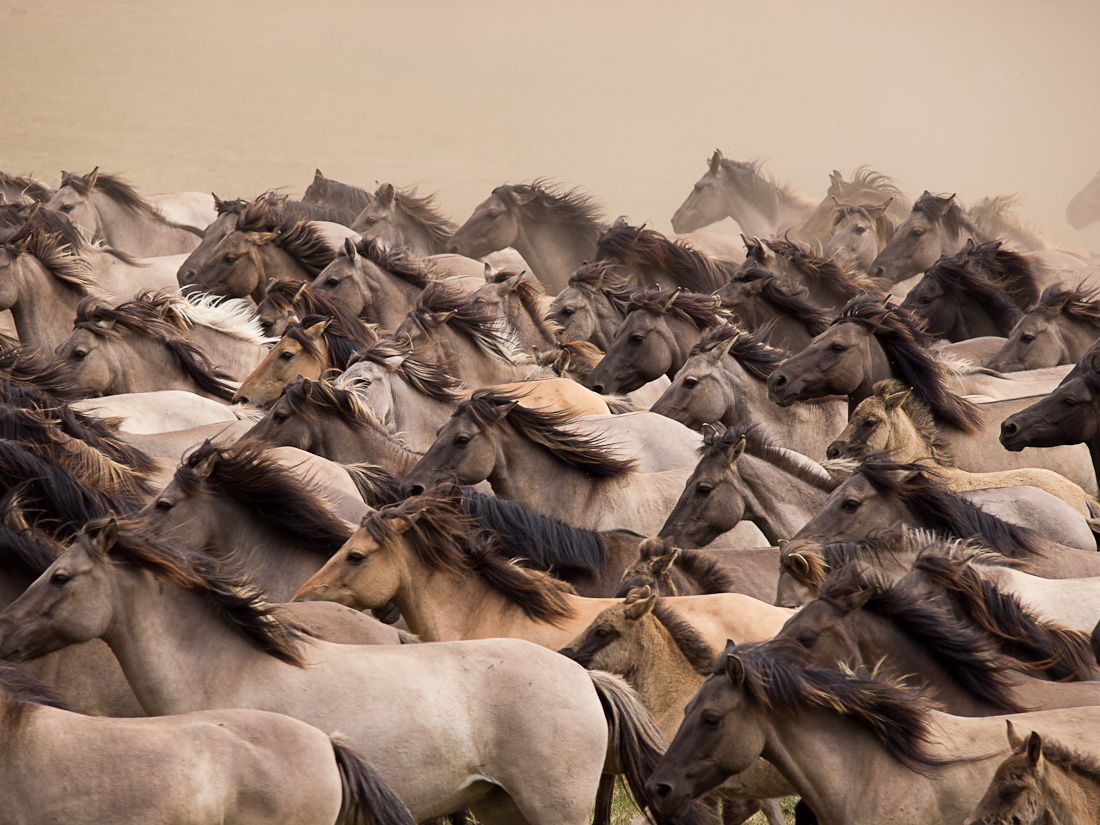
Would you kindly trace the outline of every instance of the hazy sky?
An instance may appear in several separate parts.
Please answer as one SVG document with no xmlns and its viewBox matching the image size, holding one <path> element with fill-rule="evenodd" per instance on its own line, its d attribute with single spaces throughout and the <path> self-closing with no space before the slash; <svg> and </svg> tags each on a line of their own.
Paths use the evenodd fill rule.
<svg viewBox="0 0 1100 825">
<path fill-rule="evenodd" d="M 1100 251 L 1100 226 L 1077 234 L 1064 221 L 1065 203 L 1100 167 L 1100 1 L 1050 2 L 734 2 L 507 2 L 194 0 L 169 4 L 144 0 L 1 0 L 0 101 L 4 115 L 0 169 L 38 175 L 56 184 L 61 169 L 87 173 L 94 165 L 127 176 L 142 192 L 213 189 L 226 198 L 282 186 L 300 193 L 317 167 L 338 180 L 373 187 L 376 180 L 440 191 L 443 206 L 460 222 L 495 185 L 545 176 L 588 188 L 615 215 L 622 213 L 667 230 L 670 216 L 705 169 L 705 159 L 716 146 L 735 159 L 767 158 L 766 170 L 817 200 L 823 196 L 829 171 L 866 163 L 894 177 L 912 197 L 924 190 L 956 192 L 968 203 L 986 194 L 1021 193 L 1027 218 Z"/>
</svg>

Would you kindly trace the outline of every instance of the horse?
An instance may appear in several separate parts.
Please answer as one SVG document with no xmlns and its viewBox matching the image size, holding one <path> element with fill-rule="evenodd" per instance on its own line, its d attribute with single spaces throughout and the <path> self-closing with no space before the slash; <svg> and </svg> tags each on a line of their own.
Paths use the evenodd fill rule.
<svg viewBox="0 0 1100 825">
<path fill-rule="evenodd" d="M 616 332 L 610 349 L 584 382 L 585 386 L 600 394 L 630 392 L 663 375 L 672 378 L 683 366 L 692 348 L 699 340 L 702 331 L 722 325 L 727 319 L 715 296 L 651 287 L 632 293 L 628 312 Z"/>
<path fill-rule="evenodd" d="M 1024 223 L 1014 212 L 1020 201 L 1019 195 L 1002 195 L 981 198 L 967 210 L 967 214 L 974 224 L 988 236 L 1003 239 L 1018 249 L 1025 250 L 1044 250 L 1053 247 L 1052 242 L 1035 229 Z"/>
<path fill-rule="evenodd" d="M 498 186 L 472 213 L 465 223 L 455 231 L 444 250 L 476 259 L 507 247 L 513 247 L 530 266 L 533 275 L 555 295 L 566 286 L 571 275 L 583 262 L 593 258 L 597 238 L 602 230 L 602 209 L 589 197 L 577 189 L 567 190 L 552 186 L 548 181 L 540 179 L 529 183 Z"/>
<path fill-rule="evenodd" d="M 85 235 L 89 241 L 99 241 L 137 257 L 150 257 L 190 253 L 198 244 L 202 236 L 202 227 L 183 225 L 169 220 L 151 203 L 139 196 L 133 188 L 116 176 L 99 173 L 97 166 L 90 174 L 83 176 L 62 172 L 61 186 L 45 204 L 43 208 L 65 214 Z"/>
<path fill-rule="evenodd" d="M 307 315 L 320 315 L 337 319 L 348 330 L 361 330 L 365 325 L 369 329 L 360 336 L 373 340 L 373 327 L 360 319 L 341 303 L 320 292 L 309 289 L 307 285 L 293 281 L 273 280 L 267 286 L 263 300 L 256 306 L 255 317 L 265 335 L 275 338 L 281 337 L 290 323 Z"/>
<path fill-rule="evenodd" d="M 0 193 L 7 201 L 21 204 L 38 203 L 45 203 L 52 197 L 55 191 L 46 184 L 31 177 L 0 172 Z"/>
<path fill-rule="evenodd" d="M 1081 230 L 1090 225 L 1100 218 L 1100 171 L 1070 201 L 1066 208 L 1066 219 L 1074 229 Z"/>
<path fill-rule="evenodd" d="M 0 617 L 0 657 L 19 662 L 88 638 L 103 637 L 112 647 L 144 707 L 158 715 L 226 707 L 277 711 L 325 729 L 339 728 L 350 745 L 374 766 L 418 822 L 468 807 L 484 822 L 585 823 L 603 773 L 624 770 L 643 805 L 642 781 L 660 753 L 659 734 L 637 697 L 617 677 L 589 673 L 555 653 L 516 639 L 431 645 L 337 645 L 309 639 L 292 625 L 272 615 L 262 596 L 220 571 L 211 559 L 182 551 L 131 524 L 102 519 L 88 524 L 82 536 Z M 567 729 L 570 759 L 559 759 L 562 731 Z"/>
<path fill-rule="evenodd" d="M 318 225 L 294 212 L 281 209 L 278 202 L 267 199 L 257 199 L 246 206 L 237 217 L 236 227 L 218 242 L 205 262 L 193 271 L 180 269 L 181 288 L 235 298 L 251 297 L 256 304 L 263 299 L 268 282 L 279 279 L 305 282 L 313 279 L 333 261 L 336 251 Z"/>
<path fill-rule="evenodd" d="M 581 634 L 559 652 L 588 669 L 612 672 L 623 676 L 639 694 L 666 740 L 671 740 L 683 718 L 683 709 L 712 667 L 716 653 L 692 625 L 673 609 L 668 599 L 660 599 L 643 587 L 631 591 L 623 600 L 604 609 Z M 723 784 L 718 791 L 723 800 L 723 823 L 731 819 L 730 800 L 746 796 L 785 795 L 791 792 L 789 785 L 771 766 L 762 761 Z M 776 815 L 775 805 L 764 802 L 764 808 L 770 825 L 784 825 L 782 814 Z"/>
<path fill-rule="evenodd" d="M 340 210 L 343 216 L 341 222 L 349 226 L 362 211 L 370 205 L 373 196 L 367 190 L 331 179 L 326 178 L 320 170 L 316 168 L 314 178 L 303 193 L 303 203 L 310 205 L 320 205 Z"/>
<path fill-rule="evenodd" d="M 687 233 L 729 217 L 737 222 L 743 234 L 753 237 L 770 238 L 778 236 L 787 229 L 796 229 L 804 224 L 815 208 L 812 203 L 786 186 L 778 184 L 762 175 L 760 162 L 742 162 L 726 159 L 717 148 L 708 161 L 708 171 L 695 184 L 693 190 L 671 218 L 674 232 Z"/>
<path fill-rule="evenodd" d="M 631 296 L 638 289 L 617 266 L 607 260 L 583 264 L 571 275 L 568 283 L 552 301 L 546 317 L 561 328 L 560 340 L 565 343 L 588 341 L 605 352 L 611 347 L 615 333 L 630 309 Z"/>
<path fill-rule="evenodd" d="M 949 492 L 939 480 L 919 464 L 898 464 L 872 454 L 830 495 L 822 509 L 798 532 L 797 537 L 824 540 L 862 539 L 875 530 L 901 522 L 909 526 L 940 531 L 957 538 L 980 538 L 990 547 L 1007 556 L 1028 561 L 1038 573 L 1050 578 L 1080 577 L 1100 574 L 1100 562 L 1095 552 L 1064 546 L 1040 537 L 1038 530 L 1051 530 L 1050 526 L 1038 527 L 1036 532 L 1016 526 Z"/>
<path fill-rule="evenodd" d="M 993 445 L 992 419 L 1006 407 L 1011 412 L 1030 403 L 1019 396 L 1049 390 L 1050 379 L 1011 381 L 980 375 L 957 376 L 927 350 L 930 340 L 910 314 L 896 307 L 888 307 L 868 296 L 852 299 L 826 332 L 814 339 L 811 345 L 779 366 L 768 379 L 769 396 L 781 406 L 831 395 L 848 395 L 850 412 L 873 393 L 874 384 L 888 378 L 899 378 L 911 387 L 914 395 L 926 403 L 935 416 L 944 438 L 954 447 L 959 466 L 973 472 L 1036 466 L 1057 469 L 1092 495 L 1097 491 L 1095 477 L 1078 457 L 1066 452 L 1056 462 L 1042 455 L 1013 456 Z M 972 385 L 980 385 L 987 394 L 997 391 L 987 382 L 1013 385 L 1013 402 L 979 405 L 957 395 L 957 391 L 972 392 Z"/>
<path fill-rule="evenodd" d="M 1001 372 L 1007 372 L 1076 363 L 1085 355 L 1100 336 L 1100 290 L 1083 286 L 1072 287 L 1064 284 L 1056 284 L 1046 288 L 1038 299 L 1011 329 L 1003 346 L 987 363 L 987 368 Z"/>
<path fill-rule="evenodd" d="M 805 300 L 806 289 L 790 287 L 774 272 L 759 268 L 751 268 L 740 272 L 733 280 L 714 292 L 724 310 L 728 311 L 741 325 L 750 330 L 766 329 L 768 341 L 776 347 L 793 353 L 803 350 L 813 338 L 825 331 L 833 318 L 830 314 Z"/>
<path fill-rule="evenodd" d="M 262 407 L 269 407 L 281 396 L 287 382 L 298 376 L 317 379 L 331 371 L 344 371 L 361 350 L 375 342 L 377 337 L 371 328 L 361 324 L 346 325 L 336 318 L 312 315 L 307 315 L 301 321 L 288 324 L 281 338 L 260 363 L 243 381 L 233 397 L 234 403 L 244 403 Z"/>
<path fill-rule="evenodd" d="M 837 485 L 836 480 L 819 465 L 799 453 L 777 446 L 754 424 L 743 424 L 726 430 L 720 425 L 705 425 L 699 462 L 686 482 L 676 505 L 661 528 L 659 536 L 688 547 L 704 547 L 744 518 L 755 523 L 771 546 L 795 535 L 824 504 L 829 494 Z"/>
<path fill-rule="evenodd" d="M 596 346 L 586 341 L 562 342 L 560 347 L 538 356 L 537 360 L 540 365 L 548 368 L 561 377 L 569 379 L 581 385 L 603 357 L 604 353 Z M 627 411 L 650 409 L 670 383 L 666 375 L 661 377 L 624 396 L 597 396 L 604 398 L 611 412 L 616 413 Z"/>
<path fill-rule="evenodd" d="M 540 282 L 522 273 L 503 271 L 492 273 L 487 269 L 487 283 L 470 292 L 471 299 L 496 316 L 501 324 L 513 330 L 522 348 L 533 355 L 554 348 L 558 329 L 556 325 L 546 320 L 549 301 Z"/>
<path fill-rule="evenodd" d="M 808 292 L 806 299 L 810 304 L 831 311 L 838 311 L 855 297 L 866 294 L 879 296 L 883 294 L 881 281 L 847 271 L 831 259 L 811 254 L 804 245 L 784 239 L 780 240 L 765 240 L 764 244 L 774 252 L 779 273 Z"/>
<path fill-rule="evenodd" d="M 879 253 L 872 263 L 868 274 L 895 284 L 928 269 L 941 257 L 953 255 L 960 249 L 968 236 L 983 242 L 991 240 L 969 218 L 953 195 L 934 195 L 926 190 L 913 205 L 911 212 L 898 226 L 893 238 Z"/>
<path fill-rule="evenodd" d="M 333 601 L 355 609 L 377 608 L 391 601 L 400 611 L 410 630 L 426 642 L 484 638 L 520 638 L 557 650 L 588 626 L 596 615 L 615 600 L 577 597 L 569 586 L 540 571 L 522 569 L 498 552 L 491 534 L 478 533 L 460 511 L 461 491 L 414 496 L 365 518 L 359 530 L 296 594 L 295 599 Z M 712 644 L 732 635 L 754 639 L 771 638 L 790 612 L 737 593 L 675 598 L 673 602 Z M 478 603 L 477 611 L 455 611 L 455 603 Z"/>
<path fill-rule="evenodd" d="M 936 712 L 915 692 L 892 683 L 806 666 L 803 653 L 788 640 L 727 646 L 685 712 L 684 722 L 646 785 L 659 810 L 671 816 L 699 796 L 763 756 L 787 778 L 823 823 L 868 822 L 920 825 L 933 821 L 961 821 L 974 806 L 1003 754 L 1004 717 L 967 719 Z M 1012 720 L 1087 747 L 1093 747 L 1098 720 L 1093 713 L 1075 709 L 1018 714 Z M 851 793 L 851 777 L 876 777 L 856 794 Z"/>
<path fill-rule="evenodd" d="M 833 260 L 844 269 L 867 273 L 873 260 L 895 234 L 896 224 L 888 211 L 893 202 L 892 198 L 878 203 L 836 204 L 832 217 L 831 232 L 822 251 L 823 257 Z"/>
<path fill-rule="evenodd" d="M 848 207 L 857 206 L 879 207 L 886 203 L 884 219 L 891 225 L 890 235 L 894 228 L 910 211 L 911 205 L 908 199 L 891 178 L 863 165 L 854 169 L 851 180 L 845 180 L 841 171 L 833 170 L 829 175 L 830 183 L 825 196 L 806 220 L 797 230 L 797 238 L 818 248 L 827 243 L 842 218 L 837 215 L 846 212 Z"/>
<path fill-rule="evenodd" d="M 782 443 L 795 445 L 795 449 L 812 458 L 825 457 L 828 440 L 845 419 L 844 403 L 836 399 L 826 399 L 812 405 L 800 405 L 781 412 L 767 397 L 767 379 L 786 357 L 786 353 L 768 345 L 766 329 L 748 333 L 732 323 L 706 330 L 690 352 L 687 360 L 663 395 L 651 406 L 651 411 L 669 417 L 697 430 L 709 423 L 718 423 L 728 428 L 752 422 L 758 424 Z"/>
<path fill-rule="evenodd" d="M 965 825 L 1006 825 L 1013 822 L 1088 822 L 1100 807 L 1100 760 L 1047 738 L 1045 742 L 1038 732 L 1032 730 L 1024 740 L 1016 734 L 1012 722 L 1007 721 L 1008 742 L 1012 751 L 997 767 L 985 793 L 966 821 Z"/>
<path fill-rule="evenodd" d="M 899 381 L 888 379 L 875 384 L 873 395 L 860 403 L 852 414 L 846 427 L 827 449 L 827 458 L 860 461 L 873 452 L 887 452 L 892 459 L 901 463 L 921 462 L 934 471 L 950 490 L 961 491 L 1029 485 L 1043 489 L 1066 502 L 1087 518 L 1092 518 L 1100 509 L 1100 505 L 1080 487 L 1053 470 L 1027 467 L 990 473 L 971 473 L 956 467 L 953 447 L 942 438 L 934 416 L 926 404 Z"/>
<path fill-rule="evenodd" d="M 222 710 L 143 720 L 93 720 L 73 711 L 42 684 L 8 664 L 0 664 L 0 704 L 5 722 L 5 741 L 0 753 L 0 798 L 10 823 L 32 823 L 46 817 L 71 823 L 143 823 L 153 819 L 198 825 L 217 819 L 229 825 L 261 824 L 273 820 L 318 825 L 364 822 L 392 825 L 413 825 L 413 818 L 372 767 L 340 741 L 307 724 L 278 714 L 249 710 Z"/>
<path fill-rule="evenodd" d="M 441 213 L 436 204 L 436 195 L 418 196 L 415 188 L 398 189 L 389 183 L 382 183 L 377 189 L 370 201 L 350 225 L 352 230 L 364 237 L 391 249 L 403 247 L 418 255 L 424 256 L 442 253 L 458 226 Z"/>
<path fill-rule="evenodd" d="M 568 428 L 576 417 L 564 412 L 531 410 L 520 405 L 517 394 L 482 389 L 457 406 L 450 420 L 440 429 L 437 440 L 402 483 L 402 494 L 417 495 L 452 477 L 462 484 L 474 484 L 487 479 L 496 493 L 539 512 L 578 527 L 599 530 L 624 528 L 654 535 L 667 518 L 689 472 L 683 469 L 656 473 L 637 473 L 637 459 L 623 457 L 602 437 L 575 433 Z M 560 478 L 560 484 L 545 486 L 540 480 L 551 477 Z"/>
<path fill-rule="evenodd" d="M 959 253 L 942 257 L 926 271 L 923 278 L 906 295 L 900 306 L 922 321 L 930 334 L 955 342 L 982 336 L 1006 337 L 1023 316 L 1022 310 L 1035 302 L 1040 297 L 1034 272 L 1024 256 L 1004 248 L 1000 242 L 977 244 L 969 239 Z"/>
</svg>

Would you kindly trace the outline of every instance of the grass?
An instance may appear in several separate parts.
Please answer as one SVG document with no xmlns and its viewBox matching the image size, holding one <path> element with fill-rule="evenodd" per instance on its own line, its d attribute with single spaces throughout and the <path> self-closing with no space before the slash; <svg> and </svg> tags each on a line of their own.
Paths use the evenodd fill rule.
<svg viewBox="0 0 1100 825">
<path fill-rule="evenodd" d="M 638 814 L 638 809 L 633 802 L 628 791 L 621 780 L 617 784 L 612 804 L 611 825 L 629 825 Z M 780 806 L 788 825 L 794 825 L 794 808 L 798 798 L 793 796 L 781 799 Z M 747 821 L 746 825 L 769 825 L 763 813 L 757 813 Z"/>
</svg>

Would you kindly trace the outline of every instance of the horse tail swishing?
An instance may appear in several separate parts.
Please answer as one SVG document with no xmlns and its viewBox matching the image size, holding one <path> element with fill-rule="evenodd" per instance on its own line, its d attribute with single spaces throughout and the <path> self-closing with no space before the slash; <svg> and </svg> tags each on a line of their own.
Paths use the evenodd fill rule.
<svg viewBox="0 0 1100 825">
<path fill-rule="evenodd" d="M 706 808 L 696 801 L 684 815 L 672 819 L 656 811 L 645 789 L 645 784 L 664 752 L 663 738 L 652 717 L 636 694 L 621 678 L 602 671 L 590 671 L 589 675 L 607 717 L 609 758 L 614 760 L 608 772 L 622 773 L 639 808 L 649 805 L 657 825 L 702 825 L 710 820 L 710 815 Z M 598 818 L 594 825 L 603 825 Z"/>
<path fill-rule="evenodd" d="M 385 783 L 376 771 L 353 750 L 334 737 L 330 738 L 341 780 L 343 795 L 340 813 L 337 818 L 336 825 L 415 825 L 415 821 L 409 811 L 396 795 Z"/>
</svg>

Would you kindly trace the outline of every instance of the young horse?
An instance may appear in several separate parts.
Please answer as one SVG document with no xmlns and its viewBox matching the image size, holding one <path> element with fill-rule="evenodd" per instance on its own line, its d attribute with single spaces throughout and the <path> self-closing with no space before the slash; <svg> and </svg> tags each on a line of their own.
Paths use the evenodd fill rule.
<svg viewBox="0 0 1100 825">
<path fill-rule="evenodd" d="M 447 252 L 478 258 L 511 246 L 530 264 L 532 274 L 555 295 L 566 286 L 572 273 L 585 261 L 593 258 L 597 237 L 602 230 L 602 209 L 590 198 L 577 190 L 561 190 L 540 179 L 528 184 L 505 185 L 496 188 L 487 199 L 477 206 L 463 225 L 454 233 L 446 247 Z"/>
<path fill-rule="evenodd" d="M 334 601 L 356 609 L 375 608 L 391 602 L 399 609 L 410 629 L 426 642 L 484 638 L 521 638 L 556 650 L 582 631 L 614 599 L 587 599 L 573 595 L 572 588 L 545 573 L 523 569 L 497 551 L 493 534 L 479 533 L 460 512 L 461 496 L 456 492 L 416 496 L 372 514 L 338 553 L 300 589 L 295 599 Z M 721 594 L 682 597 L 671 600 L 713 645 L 728 637 L 759 639 L 772 637 L 790 612 L 739 594 Z M 459 604 L 478 604 L 477 611 L 455 610 Z"/>
<path fill-rule="evenodd" d="M 1007 722 L 1008 745 L 1014 750 L 997 768 L 985 794 L 966 821 L 966 825 L 1008 825 L 1012 823 L 1069 822 L 1087 822 L 1096 820 L 1096 813 L 1100 808 L 1100 760 L 1059 744 L 1049 738 L 1044 742 L 1039 733 L 1033 731 L 1023 740 L 1016 734 L 1011 721 Z"/>
<path fill-rule="evenodd" d="M 314 278 L 335 258 L 335 252 L 328 239 L 318 226 L 298 213 L 281 209 L 279 204 L 268 199 L 258 199 L 246 206 L 237 217 L 236 227 L 216 244 L 209 258 L 192 272 L 181 269 L 180 276 L 187 279 L 180 287 L 190 286 L 201 292 L 238 298 L 250 297 L 257 303 L 262 299 L 268 283 L 278 279 L 305 282 Z"/>
<path fill-rule="evenodd" d="M 44 208 L 64 214 L 83 231 L 89 241 L 102 241 L 112 247 L 138 257 L 165 256 L 191 252 L 200 242 L 203 227 L 186 226 L 169 221 L 157 208 L 137 194 L 134 189 L 115 176 L 99 173 L 97 168 L 84 177 L 62 171 L 62 185 L 46 204 Z"/>
<path fill-rule="evenodd" d="M 804 300 L 806 290 L 790 288 L 772 271 L 754 267 L 740 271 L 734 279 L 714 293 L 723 308 L 731 313 L 741 325 L 750 330 L 766 329 L 769 343 L 788 352 L 798 352 L 805 348 L 813 338 L 825 331 L 832 319 L 831 315 Z"/>
<path fill-rule="evenodd" d="M 370 202 L 350 225 L 352 230 L 358 232 L 365 239 L 369 239 L 391 249 L 406 248 L 415 254 L 424 256 L 442 253 L 458 226 L 438 210 L 435 194 L 419 197 L 415 188 L 397 189 L 390 183 L 384 183 L 379 186 Z"/>
<path fill-rule="evenodd" d="M 615 333 L 610 349 L 586 380 L 585 385 L 599 394 L 616 394 L 633 391 L 662 375 L 672 378 L 683 366 L 693 346 L 697 343 L 703 331 L 723 324 L 728 320 L 715 296 L 651 287 L 632 294 L 628 313 Z"/>
<path fill-rule="evenodd" d="M 1082 286 L 1072 287 L 1062 283 L 1046 287 L 1039 299 L 1011 329 L 1003 346 L 986 364 L 989 369 L 1002 372 L 1034 369 L 1065 364 L 1075 364 L 1085 355 L 1100 336 L 1100 289 Z"/>
<path fill-rule="evenodd" d="M 775 445 L 756 424 L 741 425 L 726 430 L 720 425 L 704 425 L 704 439 L 698 464 L 687 481 L 674 509 L 661 528 L 659 535 L 683 546 L 700 547 L 707 545 L 745 519 L 755 523 L 772 546 L 795 535 L 820 509 L 837 483 L 827 471 L 801 454 Z"/>
<path fill-rule="evenodd" d="M 182 551 L 133 526 L 100 519 L 88 525 L 82 537 L 0 616 L 0 657 L 22 661 L 85 639 L 101 637 L 111 646 L 144 707 L 158 715 L 226 707 L 282 712 L 326 730 L 338 729 L 372 763 L 418 822 L 468 807 L 480 821 L 495 825 L 522 820 L 536 825 L 585 824 L 606 764 L 624 770 L 643 805 L 642 780 L 660 754 L 658 732 L 637 697 L 615 676 L 588 673 L 560 655 L 522 641 L 501 639 L 437 645 L 339 645 L 313 640 L 273 615 L 262 597 L 220 571 L 211 559 Z M 570 759 L 560 759 L 561 745 L 568 744 Z"/>
<path fill-rule="evenodd" d="M 814 209 L 813 204 L 784 185 L 780 185 L 762 176 L 759 162 L 742 162 L 726 159 L 717 148 L 708 162 L 708 172 L 694 184 L 693 191 L 676 211 L 671 220 L 674 231 L 681 233 L 691 232 L 730 216 L 736 221 L 744 234 L 750 237 L 772 238 L 803 225 Z"/>
<path fill-rule="evenodd" d="M 831 233 L 822 251 L 823 257 L 833 260 L 844 269 L 864 273 L 869 271 L 872 261 L 895 234 L 896 224 L 888 212 L 893 202 L 891 198 L 879 203 L 836 204 L 832 217 Z"/>
<path fill-rule="evenodd" d="M 786 353 L 767 345 L 767 330 L 748 333 L 731 323 L 705 331 L 669 387 L 653 405 L 650 411 L 669 417 L 697 430 L 707 423 L 719 423 L 727 427 L 756 423 L 782 443 L 796 445 L 799 451 L 812 458 L 823 457 L 830 438 L 845 419 L 845 404 L 838 399 L 824 399 L 812 405 L 798 405 L 791 409 L 782 411 L 768 399 L 766 380 L 786 357 Z"/>
<path fill-rule="evenodd" d="M 607 261 L 599 261 L 592 263 L 585 263 L 572 274 L 567 285 L 553 300 L 546 317 L 561 328 L 560 338 L 564 343 L 589 341 L 604 352 L 610 348 L 616 332 L 630 308 L 631 295 L 637 288 L 615 264 Z"/>
<path fill-rule="evenodd" d="M 147 720 L 94 720 L 72 711 L 45 686 L 6 664 L 0 664 L 0 707 L 5 735 L 0 751 L 0 800 L 8 823 L 42 822 L 44 818 L 71 823 L 145 823 L 152 820 L 194 825 L 217 821 L 230 825 L 259 825 L 274 820 L 314 825 L 372 822 L 378 825 L 413 825 L 414 819 L 373 768 L 349 748 L 314 727 L 282 715 L 251 710 L 218 710 Z"/>
<path fill-rule="evenodd" d="M 824 825 L 859 822 L 923 825 L 931 821 L 960 822 L 974 806 L 1005 751 L 1003 742 L 1004 718 L 966 719 L 935 712 L 915 692 L 896 685 L 806 666 L 803 654 L 788 641 L 728 646 L 685 711 L 683 725 L 646 785 L 661 811 L 674 816 L 691 798 L 699 796 L 763 756 L 785 775 Z M 1012 721 L 1093 748 L 1100 720 L 1095 713 L 1078 709 L 1019 714 Z M 852 781 L 871 776 L 875 778 L 852 794 Z"/>
<path fill-rule="evenodd" d="M 498 319 L 501 324 L 513 330 L 524 351 L 536 354 L 553 348 L 559 329 L 556 324 L 546 320 L 549 301 L 541 284 L 534 278 L 520 273 L 505 271 L 493 273 L 487 267 L 486 274 L 488 282 L 469 293 L 475 303 L 483 306 Z"/>
<path fill-rule="evenodd" d="M 884 452 L 899 463 L 920 462 L 936 473 L 949 489 L 956 492 L 991 488 L 1030 485 L 1044 490 L 1062 499 L 1088 519 L 1100 512 L 1100 505 L 1080 487 L 1053 470 L 1028 467 L 989 473 L 971 473 L 956 467 L 953 449 L 941 436 L 934 417 L 928 406 L 900 381 L 889 379 L 875 384 L 874 394 L 858 404 L 842 433 L 828 446 L 827 458 L 860 461 L 873 452 Z"/>
</svg>

